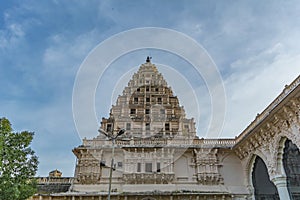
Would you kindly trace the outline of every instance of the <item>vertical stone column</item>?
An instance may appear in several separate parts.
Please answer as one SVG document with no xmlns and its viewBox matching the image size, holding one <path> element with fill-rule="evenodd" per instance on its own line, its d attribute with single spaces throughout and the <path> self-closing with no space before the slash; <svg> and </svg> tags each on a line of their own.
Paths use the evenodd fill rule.
<svg viewBox="0 0 300 200">
<path fill-rule="evenodd" d="M 291 200 L 288 190 L 287 185 L 287 178 L 283 176 L 274 176 L 276 177 L 272 178 L 272 181 L 275 185 L 277 189 L 280 199 L 285 200 Z"/>
</svg>

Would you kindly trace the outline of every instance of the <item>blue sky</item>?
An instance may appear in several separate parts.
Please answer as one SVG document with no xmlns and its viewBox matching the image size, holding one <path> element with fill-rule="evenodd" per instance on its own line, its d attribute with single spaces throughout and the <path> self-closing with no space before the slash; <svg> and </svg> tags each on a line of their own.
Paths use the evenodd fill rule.
<svg viewBox="0 0 300 200">
<path fill-rule="evenodd" d="M 135 28 L 150 27 L 159 27 L 171 29 L 184 33 L 202 45 L 218 68 L 222 78 L 226 94 L 226 116 L 221 137 L 235 137 L 281 92 L 285 85 L 291 83 L 300 73 L 300 5 L 298 1 L 258 1 L 139 1 L 33 1 L 29 0 L 17 1 L 2 1 L 0 8 L 0 115 L 9 119 L 16 131 L 26 130 L 35 131 L 35 137 L 32 145 L 40 160 L 38 176 L 46 176 L 50 170 L 57 169 L 62 171 L 64 176 L 73 176 L 75 157 L 70 150 L 81 144 L 81 139 L 75 128 L 72 110 L 72 95 L 75 78 L 81 64 L 87 56 L 97 45 L 115 34 Z M 179 74 L 183 74 L 196 92 L 197 98 L 205 100 L 200 104 L 201 122 L 209 121 L 206 115 L 205 104 L 210 102 L 202 79 L 190 77 L 188 73 L 189 66 L 185 61 L 169 53 L 152 49 L 148 49 L 131 53 L 122 57 L 111 65 L 99 83 L 96 99 L 97 118 L 107 117 L 111 104 L 114 104 L 115 98 L 122 90 L 121 83 L 127 82 L 137 67 L 145 61 L 145 57 L 150 54 L 153 58 L 153 62 L 175 67 Z M 160 67 L 168 82 L 179 97 L 182 105 L 186 107 L 187 117 L 194 117 L 193 108 L 184 104 L 185 91 L 177 84 L 168 68 Z M 200 136 L 206 125 L 201 123 L 197 131 Z M 116 86 L 115 82 L 122 79 L 120 85 Z M 113 74 L 118 74 L 115 79 L 109 77 Z M 128 75 L 121 78 L 122 74 Z M 97 136 L 97 130 L 93 133 Z"/>
</svg>

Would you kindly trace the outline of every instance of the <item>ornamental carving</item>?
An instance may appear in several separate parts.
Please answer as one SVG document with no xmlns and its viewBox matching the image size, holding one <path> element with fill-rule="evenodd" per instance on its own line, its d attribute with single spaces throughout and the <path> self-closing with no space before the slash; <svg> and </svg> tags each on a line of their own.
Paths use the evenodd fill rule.
<svg viewBox="0 0 300 200">
<path fill-rule="evenodd" d="M 173 182 L 175 175 L 174 173 L 170 174 L 164 173 L 128 173 L 124 174 L 123 175 L 123 180 L 124 180 L 126 184 L 168 184 Z"/>
<path fill-rule="evenodd" d="M 196 175 L 198 183 L 206 185 L 221 184 L 223 183 L 223 179 L 220 174 L 219 171 L 219 167 L 221 166 L 217 157 L 217 149 L 207 149 L 201 148 L 203 149 L 194 149 L 195 159 L 195 163 Z"/>
<path fill-rule="evenodd" d="M 251 157 L 256 150 L 256 149 L 260 149 L 269 160 L 270 158 L 270 167 L 272 167 L 271 171 L 274 171 L 271 163 L 275 163 L 277 153 L 278 145 L 273 138 L 279 137 L 283 137 L 285 136 L 296 142 L 295 143 L 299 146 L 300 140 L 298 132 L 299 134 L 299 99 L 293 99 L 271 116 L 267 118 L 266 122 L 259 124 L 260 127 L 255 129 L 248 133 L 248 138 L 241 142 L 237 144 L 234 148 L 237 155 L 242 160 L 249 156 Z"/>
</svg>

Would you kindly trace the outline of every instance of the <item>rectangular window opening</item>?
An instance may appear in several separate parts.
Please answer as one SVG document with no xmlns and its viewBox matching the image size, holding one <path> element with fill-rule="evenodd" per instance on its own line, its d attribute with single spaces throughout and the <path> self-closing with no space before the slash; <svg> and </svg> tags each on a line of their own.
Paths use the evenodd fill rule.
<svg viewBox="0 0 300 200">
<path fill-rule="evenodd" d="M 157 172 L 161 172 L 161 168 L 160 163 L 157 163 Z"/>
<path fill-rule="evenodd" d="M 137 163 L 137 172 L 141 172 L 141 163 Z"/>
<path fill-rule="evenodd" d="M 107 130 L 107 132 L 111 132 L 112 130 L 112 124 L 107 124 L 106 132 Z"/>
<path fill-rule="evenodd" d="M 170 125 L 171 124 L 167 123 L 165 125 L 165 131 L 169 131 L 170 129 Z"/>
<path fill-rule="evenodd" d="M 146 130 L 149 131 L 150 129 L 150 123 L 146 123 Z"/>
<path fill-rule="evenodd" d="M 145 109 L 145 114 L 150 114 L 150 109 Z"/>
<path fill-rule="evenodd" d="M 162 103 L 162 98 L 160 97 L 157 98 L 157 103 L 160 104 Z"/>
<path fill-rule="evenodd" d="M 126 123 L 126 130 L 131 130 L 131 123 Z"/>
<path fill-rule="evenodd" d="M 152 163 L 146 163 L 145 166 L 145 172 L 149 172 L 147 173 L 152 172 Z"/>
</svg>

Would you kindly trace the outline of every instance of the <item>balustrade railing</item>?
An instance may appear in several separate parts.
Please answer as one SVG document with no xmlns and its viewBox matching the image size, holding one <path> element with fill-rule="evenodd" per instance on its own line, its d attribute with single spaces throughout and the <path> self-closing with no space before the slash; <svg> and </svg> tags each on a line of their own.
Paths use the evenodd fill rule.
<svg viewBox="0 0 300 200">
<path fill-rule="evenodd" d="M 72 177 L 37 177 L 37 180 L 38 184 L 45 184 L 58 183 L 62 183 L 66 184 L 71 183 L 69 184 L 73 183 L 74 178 Z"/>
<path fill-rule="evenodd" d="M 195 139 L 191 138 L 189 139 L 181 138 L 183 139 L 171 138 L 166 138 L 158 139 L 160 138 L 155 139 L 151 138 L 147 139 L 148 138 L 142 138 L 140 139 L 116 140 L 116 145 L 123 147 L 130 146 L 158 146 L 156 145 L 163 146 L 192 146 L 203 145 L 228 147 L 232 147 L 236 142 L 235 139 Z M 105 146 L 111 146 L 111 143 L 112 144 L 110 140 L 84 140 L 83 145 L 86 146 L 94 147 Z"/>
<path fill-rule="evenodd" d="M 128 174 L 127 173 L 123 174 L 123 179 L 124 179 L 126 183 L 135 184 L 152 184 L 154 183 L 165 184 L 169 183 L 173 181 L 175 177 L 175 174 L 173 173 L 132 173 Z"/>
</svg>

